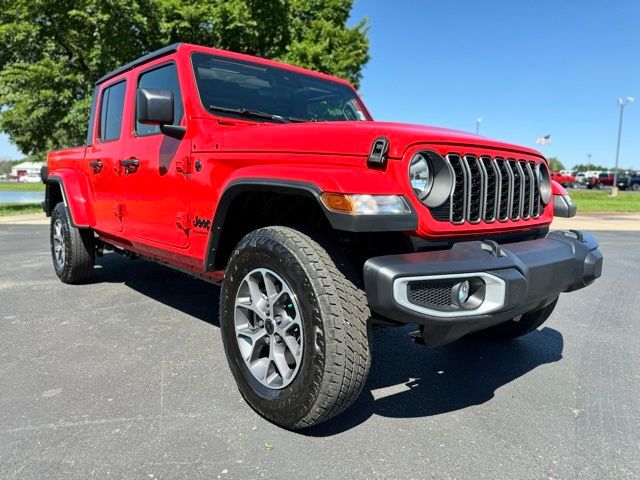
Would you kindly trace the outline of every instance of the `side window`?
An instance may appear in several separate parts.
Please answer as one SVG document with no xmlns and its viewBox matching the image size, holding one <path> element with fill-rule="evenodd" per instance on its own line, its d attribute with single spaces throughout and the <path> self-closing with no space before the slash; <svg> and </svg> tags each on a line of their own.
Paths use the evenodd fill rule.
<svg viewBox="0 0 640 480">
<path fill-rule="evenodd" d="M 101 102 L 99 140 L 103 141 L 119 140 L 122 127 L 123 112 L 126 87 L 126 82 L 122 81 L 103 90 Z"/>
<path fill-rule="evenodd" d="M 174 125 L 178 125 L 183 115 L 183 111 L 181 95 L 176 65 L 172 63 L 155 69 L 145 72 L 139 77 L 138 88 L 147 88 L 154 89 L 171 90 L 174 95 Z M 136 121 L 136 135 L 148 135 L 160 132 L 159 126 L 141 124 Z"/>
</svg>

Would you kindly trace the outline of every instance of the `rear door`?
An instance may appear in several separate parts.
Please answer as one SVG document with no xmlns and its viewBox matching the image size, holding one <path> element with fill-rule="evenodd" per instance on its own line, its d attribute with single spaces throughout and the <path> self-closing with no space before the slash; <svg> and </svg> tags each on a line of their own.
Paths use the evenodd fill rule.
<svg viewBox="0 0 640 480">
<path fill-rule="evenodd" d="M 90 129 L 94 137 L 86 150 L 85 167 L 91 182 L 93 193 L 92 201 L 96 219 L 96 229 L 108 233 L 116 233 L 122 231 L 123 226 L 122 221 L 123 212 L 122 207 L 122 185 L 119 162 L 122 158 L 124 141 L 122 133 L 127 85 L 127 81 L 123 79 L 102 86 L 97 93 L 95 133 Z"/>
<path fill-rule="evenodd" d="M 124 186 L 126 192 L 125 205 L 126 210 L 125 227 L 128 236 L 132 235 L 138 238 L 160 244 L 183 248 L 188 247 L 190 227 L 189 208 L 189 177 L 190 141 L 186 139 L 180 140 L 162 134 L 158 126 L 139 124 L 133 111 L 133 131 L 128 134 L 126 147 L 127 159 L 137 161 L 138 167 L 125 175 Z M 174 125 L 179 125 L 183 120 L 184 110 L 176 62 L 163 60 L 157 65 L 140 67 L 134 73 L 136 84 L 129 97 L 134 105 L 136 89 L 141 88 L 171 90 L 174 95 Z"/>
</svg>

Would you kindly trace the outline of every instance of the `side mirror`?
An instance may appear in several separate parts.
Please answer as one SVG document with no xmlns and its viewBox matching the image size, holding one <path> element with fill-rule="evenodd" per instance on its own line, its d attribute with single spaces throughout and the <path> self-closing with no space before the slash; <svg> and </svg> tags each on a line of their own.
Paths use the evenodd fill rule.
<svg viewBox="0 0 640 480">
<path fill-rule="evenodd" d="M 166 135 L 179 139 L 183 138 L 186 131 L 186 127 L 173 125 L 174 119 L 174 93 L 170 90 L 138 88 L 136 98 L 136 117 L 138 122 L 143 124 L 160 126 L 160 131 Z"/>
<path fill-rule="evenodd" d="M 136 106 L 137 122 L 150 125 L 157 125 L 172 124 L 174 120 L 174 97 L 173 92 L 169 90 L 149 89 L 140 88 L 137 92 Z"/>
</svg>

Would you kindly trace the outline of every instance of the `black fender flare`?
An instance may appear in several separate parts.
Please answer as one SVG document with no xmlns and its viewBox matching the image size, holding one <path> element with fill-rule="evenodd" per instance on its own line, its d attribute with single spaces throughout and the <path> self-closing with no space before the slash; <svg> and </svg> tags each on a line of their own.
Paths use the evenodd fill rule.
<svg viewBox="0 0 640 480">
<path fill-rule="evenodd" d="M 328 209 L 321 198 L 323 191 L 316 185 L 308 182 L 258 178 L 248 178 L 233 181 L 227 186 L 221 195 L 216 208 L 209 236 L 204 265 L 205 271 L 213 271 L 215 267 L 215 259 L 218 248 L 222 230 L 230 207 L 237 196 L 247 192 L 269 192 L 302 196 L 315 199 L 318 203 L 330 225 L 333 229 L 351 232 L 382 232 L 415 231 L 418 226 L 418 216 L 409 201 L 410 212 L 405 214 L 383 215 L 352 215 L 338 212 Z"/>
</svg>

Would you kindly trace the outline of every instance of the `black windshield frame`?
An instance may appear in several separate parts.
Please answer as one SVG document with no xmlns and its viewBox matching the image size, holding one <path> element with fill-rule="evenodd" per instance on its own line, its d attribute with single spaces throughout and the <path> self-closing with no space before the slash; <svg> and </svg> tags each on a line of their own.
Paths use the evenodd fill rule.
<svg viewBox="0 0 640 480">
<path fill-rule="evenodd" d="M 209 105 L 220 105 L 232 108 L 239 108 L 259 111 L 283 118 L 291 117 L 313 122 L 348 121 L 372 121 L 372 118 L 357 92 L 348 84 L 287 68 L 208 53 L 195 51 L 190 54 L 190 62 L 199 101 L 205 111 L 211 115 L 256 122 L 270 122 L 281 123 L 274 120 L 264 119 L 249 120 L 246 116 L 242 116 L 229 112 L 213 111 L 208 108 Z M 277 93 L 286 91 L 293 92 L 289 97 L 282 95 L 257 95 L 259 87 L 254 87 L 253 98 L 247 97 L 242 98 L 214 97 L 217 91 L 211 88 L 205 92 L 204 82 L 221 82 L 215 78 L 205 80 L 200 78 L 199 69 L 206 60 L 249 70 L 256 70 L 255 82 L 267 82 L 266 78 L 257 78 L 262 76 L 282 85 L 273 86 L 270 80 L 263 90 Z M 342 102 L 341 111 L 345 118 L 333 118 L 312 116 L 308 110 L 311 103 L 325 101 L 320 91 L 325 91 L 329 94 L 324 96 L 333 98 L 338 103 Z M 225 82 L 236 88 L 236 96 L 243 86 L 239 83 Z M 267 106 L 257 100 L 277 102 Z M 317 99 L 303 96 L 318 93 Z M 295 90 L 295 85 L 308 85 L 305 87 Z M 307 112 L 301 113 L 299 109 L 307 106 Z M 292 100 L 296 95 L 302 98 Z M 347 112 L 353 118 L 347 118 Z M 245 88 L 245 93 L 251 91 Z"/>
</svg>

